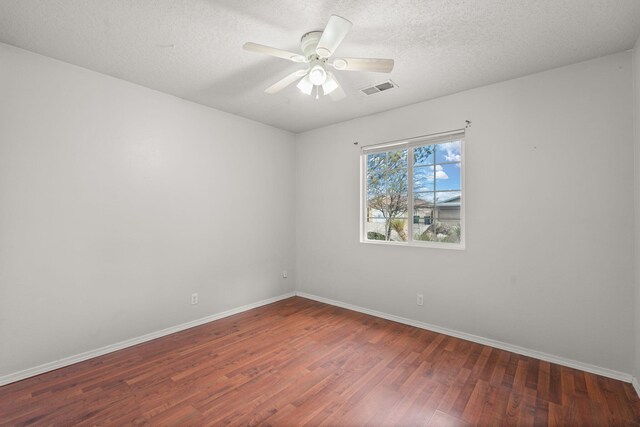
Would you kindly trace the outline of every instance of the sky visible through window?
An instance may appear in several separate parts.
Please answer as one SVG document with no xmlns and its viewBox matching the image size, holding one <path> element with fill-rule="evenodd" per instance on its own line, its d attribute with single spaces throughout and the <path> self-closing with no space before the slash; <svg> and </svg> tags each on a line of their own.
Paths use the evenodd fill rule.
<svg viewBox="0 0 640 427">
<path fill-rule="evenodd" d="M 438 191 L 451 190 L 460 191 L 461 161 L 460 142 L 452 142 L 432 146 L 416 147 L 414 150 L 414 192 Z M 418 157 L 424 149 L 425 153 L 428 150 L 435 151 L 435 156 L 430 155 Z"/>
</svg>

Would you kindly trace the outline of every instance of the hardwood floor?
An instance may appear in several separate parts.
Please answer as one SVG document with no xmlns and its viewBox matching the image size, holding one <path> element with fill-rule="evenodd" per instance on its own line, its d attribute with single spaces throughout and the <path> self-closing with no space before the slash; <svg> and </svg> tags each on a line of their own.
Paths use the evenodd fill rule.
<svg viewBox="0 0 640 427">
<path fill-rule="evenodd" d="M 300 298 L 295 297 L 9 385 L 0 388 L 0 424 L 5 425 L 269 425 L 427 425 L 431 426 L 558 425 L 577 426 L 640 425 L 640 402 L 632 385 L 451 337 Z"/>
</svg>

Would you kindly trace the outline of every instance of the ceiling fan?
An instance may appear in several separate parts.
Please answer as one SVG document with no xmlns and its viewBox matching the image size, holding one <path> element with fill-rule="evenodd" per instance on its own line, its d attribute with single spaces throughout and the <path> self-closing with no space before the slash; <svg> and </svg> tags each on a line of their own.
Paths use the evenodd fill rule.
<svg viewBox="0 0 640 427">
<path fill-rule="evenodd" d="M 292 52 L 255 43 L 249 42 L 243 45 L 244 50 L 265 54 L 299 63 L 308 64 L 307 68 L 295 71 L 266 89 L 266 93 L 273 94 L 278 92 L 298 80 L 297 87 L 304 93 L 309 95 L 316 89 L 316 98 L 319 98 L 320 86 L 324 95 L 329 95 L 335 101 L 345 98 L 345 93 L 333 74 L 327 70 L 327 65 L 338 71 L 366 71 L 388 73 L 392 71 L 394 64 L 393 59 L 362 58 L 336 58 L 331 61 L 328 61 L 350 30 L 353 24 L 349 20 L 333 14 L 323 31 L 312 31 L 303 35 L 301 39 L 302 54 Z"/>
</svg>

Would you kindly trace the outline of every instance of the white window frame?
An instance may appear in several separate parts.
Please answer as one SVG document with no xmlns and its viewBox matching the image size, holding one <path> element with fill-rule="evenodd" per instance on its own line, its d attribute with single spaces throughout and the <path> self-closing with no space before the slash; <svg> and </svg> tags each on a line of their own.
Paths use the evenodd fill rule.
<svg viewBox="0 0 640 427">
<path fill-rule="evenodd" d="M 367 146 L 363 146 L 360 151 L 360 242 L 375 245 L 407 246 L 428 248 L 465 250 L 466 233 L 465 212 L 466 207 L 465 196 L 465 163 L 466 159 L 465 152 L 465 141 L 466 135 L 464 129 L 445 132 Z M 461 234 L 459 243 L 450 243 L 413 240 L 413 151 L 415 147 L 427 145 L 435 145 L 458 140 L 461 142 L 460 183 L 461 202 L 460 215 Z M 370 240 L 366 238 L 367 194 L 367 155 L 371 154 L 396 150 L 407 148 L 408 197 L 407 206 L 407 217 L 408 233 L 406 242 L 394 241 Z M 435 166 L 435 151 L 434 153 L 434 168 Z"/>
</svg>

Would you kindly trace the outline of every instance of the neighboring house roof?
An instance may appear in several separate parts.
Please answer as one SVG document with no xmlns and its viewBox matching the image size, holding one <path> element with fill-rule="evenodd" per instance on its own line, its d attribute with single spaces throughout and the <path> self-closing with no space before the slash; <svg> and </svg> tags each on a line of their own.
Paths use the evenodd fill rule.
<svg viewBox="0 0 640 427">
<path fill-rule="evenodd" d="M 460 208 L 461 204 L 461 195 L 457 195 L 452 197 L 438 202 L 437 205 L 438 208 L 451 209 Z M 414 208 L 421 209 L 434 207 L 433 201 L 428 201 L 417 197 L 414 201 Z M 366 208 L 376 212 L 381 212 L 377 209 L 369 206 Z M 371 217 L 381 217 L 381 214 L 376 216 L 375 212 Z M 385 195 L 385 199 L 387 198 Z"/>
<path fill-rule="evenodd" d="M 461 202 L 461 198 L 460 194 L 455 196 L 441 201 L 437 203 L 437 207 L 460 207 Z M 414 199 L 414 207 L 419 208 L 424 208 L 433 207 L 433 201 L 429 201 L 418 198 Z"/>
</svg>

